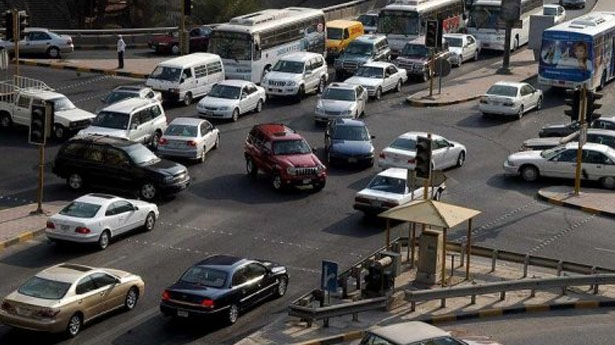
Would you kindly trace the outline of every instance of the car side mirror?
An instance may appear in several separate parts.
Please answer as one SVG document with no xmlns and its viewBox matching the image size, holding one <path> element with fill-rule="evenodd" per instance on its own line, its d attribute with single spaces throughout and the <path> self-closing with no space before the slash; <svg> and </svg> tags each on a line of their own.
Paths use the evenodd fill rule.
<svg viewBox="0 0 615 345">
<path fill-rule="evenodd" d="M 312 71 L 310 70 L 306 71 L 305 71 L 304 75 L 307 75 L 305 76 L 310 75 L 312 74 Z"/>
<path fill-rule="evenodd" d="M 121 280 L 119 278 L 115 277 L 114 276 L 115 279 L 114 284 L 116 284 L 116 285 L 121 283 Z"/>
<path fill-rule="evenodd" d="M 312 149 L 312 153 L 316 153 L 316 151 L 317 153 L 316 148 L 312 148 L 311 151 Z"/>
<path fill-rule="evenodd" d="M 131 205 L 133 206 L 133 210 L 136 211 L 140 210 L 138 209 L 140 208 L 136 205 Z"/>
<path fill-rule="evenodd" d="M 180 80 L 180 84 L 181 84 L 185 82 L 185 78 L 183 76 Z"/>
</svg>

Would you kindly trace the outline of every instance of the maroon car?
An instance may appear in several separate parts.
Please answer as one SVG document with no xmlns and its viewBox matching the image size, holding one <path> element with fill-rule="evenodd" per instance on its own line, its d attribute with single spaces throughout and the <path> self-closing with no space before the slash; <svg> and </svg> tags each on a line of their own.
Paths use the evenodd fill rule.
<svg viewBox="0 0 615 345">
<path fill-rule="evenodd" d="M 179 32 L 175 31 L 166 35 L 154 36 L 148 44 L 150 48 L 154 50 L 157 53 L 164 53 L 168 54 L 171 53 L 176 55 L 180 53 L 179 38 Z M 200 26 L 190 29 L 189 34 L 189 53 L 198 52 L 206 52 L 208 47 L 209 40 L 212 30 L 212 28 L 208 26 Z"/>
<path fill-rule="evenodd" d="M 282 124 L 261 124 L 253 127 L 248 136 L 245 143 L 245 149 L 246 169 L 249 176 L 256 178 L 259 170 L 271 176 L 272 186 L 277 191 L 290 187 L 296 187 L 311 186 L 315 192 L 324 188 L 326 181 L 326 168 L 318 158 L 303 137 L 290 128 Z"/>
</svg>

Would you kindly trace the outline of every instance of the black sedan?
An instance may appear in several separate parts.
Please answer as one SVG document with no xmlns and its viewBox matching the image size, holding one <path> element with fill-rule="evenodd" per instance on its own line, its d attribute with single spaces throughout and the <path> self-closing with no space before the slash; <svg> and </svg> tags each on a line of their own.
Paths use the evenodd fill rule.
<svg viewBox="0 0 615 345">
<path fill-rule="evenodd" d="M 370 135 L 366 125 L 363 121 L 357 120 L 339 118 L 328 123 L 325 133 L 325 150 L 328 163 L 332 166 L 338 164 L 359 164 L 363 166 L 372 166 L 374 162 L 374 148 L 371 141 L 374 137 Z"/>
<path fill-rule="evenodd" d="M 230 324 L 235 323 L 241 311 L 270 297 L 281 297 L 286 293 L 288 282 L 288 275 L 286 267 L 268 261 L 244 259 L 238 257 L 223 255 L 215 255 L 207 258 L 191 267 L 181 276 L 179 280 L 164 291 L 161 298 L 160 309 L 165 316 L 184 318 L 207 316 L 215 316 Z"/>
<path fill-rule="evenodd" d="M 539 132 L 539 138 L 552 137 L 564 137 L 569 135 L 579 130 L 580 128 L 579 122 L 575 121 L 567 124 L 552 125 L 548 125 L 542 128 Z"/>
</svg>

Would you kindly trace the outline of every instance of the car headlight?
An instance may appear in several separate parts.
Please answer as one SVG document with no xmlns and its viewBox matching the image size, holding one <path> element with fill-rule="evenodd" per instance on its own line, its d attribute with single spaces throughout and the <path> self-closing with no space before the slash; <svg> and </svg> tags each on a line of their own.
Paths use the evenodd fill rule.
<svg viewBox="0 0 615 345">
<path fill-rule="evenodd" d="M 376 88 L 376 86 L 366 86 L 366 89 L 371 90 L 375 90 Z"/>
<path fill-rule="evenodd" d="M 295 81 L 289 81 L 287 85 L 288 86 L 296 86 L 297 84 L 297 82 Z"/>
<path fill-rule="evenodd" d="M 287 169 L 287 173 L 290 175 L 296 175 L 297 171 L 295 167 L 290 167 L 288 168 Z"/>
<path fill-rule="evenodd" d="M 353 111 L 352 109 L 347 109 L 349 110 L 346 110 L 342 112 L 341 111 L 341 115 L 350 115 L 354 112 Z"/>
<path fill-rule="evenodd" d="M 174 177 L 172 176 L 167 176 L 164 178 L 164 182 L 166 183 L 170 183 L 173 182 Z"/>
<path fill-rule="evenodd" d="M 318 164 L 316 168 L 317 172 L 319 172 L 319 173 L 326 170 L 326 167 L 322 164 Z"/>
<path fill-rule="evenodd" d="M 323 113 L 324 111 L 324 109 L 321 104 L 317 104 L 316 108 L 316 112 L 319 113 Z"/>
</svg>

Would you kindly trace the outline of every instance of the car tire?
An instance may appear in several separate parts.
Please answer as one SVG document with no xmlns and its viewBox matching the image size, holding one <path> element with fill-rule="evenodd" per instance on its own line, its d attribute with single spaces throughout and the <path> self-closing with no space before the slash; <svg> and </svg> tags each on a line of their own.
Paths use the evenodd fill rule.
<svg viewBox="0 0 615 345">
<path fill-rule="evenodd" d="M 193 98 L 191 93 L 189 92 L 185 94 L 183 101 L 182 101 L 185 106 L 189 106 L 192 102 Z"/>
<path fill-rule="evenodd" d="M 239 307 L 235 304 L 231 304 L 228 309 L 227 314 L 226 323 L 230 325 L 231 325 L 235 324 L 239 316 Z"/>
<path fill-rule="evenodd" d="M 274 293 L 276 298 L 280 298 L 284 296 L 287 291 L 288 283 L 288 277 L 284 276 L 281 276 L 278 281 L 278 285 Z"/>
<path fill-rule="evenodd" d="M 239 110 L 240 109 L 236 108 L 233 110 L 232 117 L 232 122 L 237 122 L 239 117 Z"/>
<path fill-rule="evenodd" d="M 397 83 L 395 91 L 397 92 L 401 92 L 402 90 L 402 81 L 400 78 Z"/>
<path fill-rule="evenodd" d="M 297 95 L 295 97 L 295 101 L 297 102 L 301 102 L 305 95 L 305 89 L 303 85 L 301 85 L 298 90 Z"/>
<path fill-rule="evenodd" d="M 521 176 L 525 182 L 533 182 L 537 180 L 539 176 L 539 171 L 535 166 L 531 165 L 526 165 L 521 167 L 520 172 Z"/>
<path fill-rule="evenodd" d="M 135 287 L 131 287 L 127 293 L 125 299 L 124 304 L 124 308 L 126 311 L 130 311 L 135 308 L 139 298 L 139 290 Z"/>
<path fill-rule="evenodd" d="M 520 119 L 523 117 L 524 113 L 524 105 L 521 105 L 519 109 L 519 111 L 517 115 L 519 120 Z"/>
<path fill-rule="evenodd" d="M 220 145 L 220 135 L 218 134 L 216 138 L 216 139 L 213 149 L 219 149 Z"/>
<path fill-rule="evenodd" d="M 536 107 L 537 110 L 541 110 L 542 108 L 542 106 L 543 98 L 541 97 L 540 96 L 537 102 Z"/>
<path fill-rule="evenodd" d="M 105 250 L 108 246 L 110 242 L 111 238 L 111 236 L 109 230 L 104 230 L 101 234 L 97 242 L 97 245 L 100 250 Z"/>
<path fill-rule="evenodd" d="M 67 184 L 72 190 L 77 191 L 81 190 L 83 188 L 84 182 L 83 184 L 83 179 L 81 175 L 76 173 L 72 173 L 74 174 L 70 174 L 66 181 Z"/>
<path fill-rule="evenodd" d="M 157 195 L 157 191 L 156 187 L 153 183 L 147 182 L 143 184 L 142 184 L 139 190 L 139 196 L 143 199 L 149 201 L 153 200 Z"/>
<path fill-rule="evenodd" d="M 479 50 L 476 50 L 474 56 L 474 61 L 478 61 L 479 59 Z"/>
<path fill-rule="evenodd" d="M 256 113 L 260 113 L 262 111 L 263 107 L 263 102 L 260 98 L 259 101 L 258 101 L 254 111 Z"/>
<path fill-rule="evenodd" d="M 465 161 L 465 153 L 463 150 L 459 155 L 457 160 L 456 167 L 462 167 L 464 165 Z"/>
<path fill-rule="evenodd" d="M 181 51 L 180 47 L 178 46 L 180 45 L 175 44 L 173 45 L 172 45 L 170 49 L 172 54 L 175 55 L 179 55 Z"/>
<path fill-rule="evenodd" d="M 323 93 L 326 86 L 326 82 L 325 77 L 321 77 L 317 88 L 317 92 L 318 94 L 322 94 Z"/>
<path fill-rule="evenodd" d="M 7 129 L 11 128 L 13 124 L 11 116 L 7 113 L 5 112 L 1 114 L 0 115 L 0 128 L 3 129 Z"/>
<path fill-rule="evenodd" d="M 66 130 L 63 125 L 57 124 L 53 126 L 53 137 L 57 140 L 64 140 L 66 137 Z"/>
<path fill-rule="evenodd" d="M 150 143 L 150 146 L 155 150 L 157 150 L 159 142 L 162 136 L 162 134 L 160 130 L 156 130 L 152 136 Z"/>
<path fill-rule="evenodd" d="M 69 320 L 68 324 L 67 325 L 66 332 L 69 337 L 72 338 L 76 337 L 81 330 L 81 329 L 83 325 L 83 318 L 81 314 L 79 313 L 75 313 Z"/>
<path fill-rule="evenodd" d="M 258 169 L 254 163 L 253 159 L 252 158 L 248 156 L 247 158 L 246 156 L 246 171 L 248 176 L 252 178 L 256 178 L 258 173 Z"/>
<path fill-rule="evenodd" d="M 60 58 L 60 51 L 58 47 L 52 47 L 48 48 L 46 53 L 49 58 L 56 59 Z"/>
<path fill-rule="evenodd" d="M 153 230 L 155 227 L 156 221 L 156 217 L 154 212 L 149 212 L 145 220 L 144 225 L 144 230 L 148 232 Z"/>
<path fill-rule="evenodd" d="M 318 192 L 322 190 L 322 188 L 323 190 L 326 184 L 326 182 L 321 182 L 323 183 L 318 183 L 314 184 L 313 189 L 314 192 Z"/>
<path fill-rule="evenodd" d="M 197 160 L 200 163 L 204 163 L 206 160 L 207 153 L 206 148 L 205 146 L 204 146 L 202 151 Z"/>
<path fill-rule="evenodd" d="M 276 191 L 282 191 L 284 186 L 282 178 L 280 173 L 276 172 L 272 174 L 272 176 L 271 181 L 273 189 Z"/>
<path fill-rule="evenodd" d="M 607 176 L 600 179 L 600 182 L 603 188 L 608 189 L 615 189 L 615 177 L 611 176 Z"/>
<path fill-rule="evenodd" d="M 382 97 L 382 91 L 381 87 L 378 87 L 375 94 L 374 99 L 376 100 L 380 100 Z"/>
</svg>

